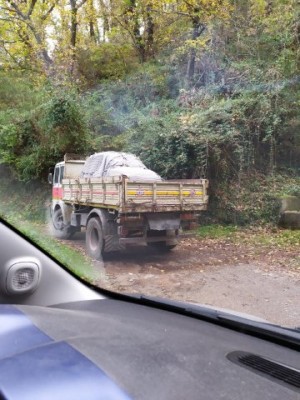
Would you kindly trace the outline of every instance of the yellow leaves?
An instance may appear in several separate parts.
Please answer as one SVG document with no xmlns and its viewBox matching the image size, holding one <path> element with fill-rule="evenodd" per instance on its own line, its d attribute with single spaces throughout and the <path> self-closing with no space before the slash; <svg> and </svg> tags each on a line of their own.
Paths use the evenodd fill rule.
<svg viewBox="0 0 300 400">
<path fill-rule="evenodd" d="M 194 40 L 190 39 L 191 40 L 186 40 L 185 44 L 190 49 L 194 48 L 195 49 L 206 49 L 208 45 L 210 38 L 201 36 L 201 37 L 198 38 Z"/>
<path fill-rule="evenodd" d="M 186 115 L 181 115 L 179 118 L 180 122 L 184 125 L 187 125 L 192 124 L 197 116 L 192 114 L 184 114 Z"/>
<path fill-rule="evenodd" d="M 257 17 L 265 15 L 267 7 L 267 1 L 265 0 L 251 0 L 250 7 L 252 15 Z"/>
<path fill-rule="evenodd" d="M 254 22 L 259 22 L 263 24 L 267 30 L 274 31 L 278 31 L 278 26 L 282 26 L 284 27 L 292 21 L 296 20 L 298 18 L 297 16 L 296 5 L 295 1 L 282 1 L 280 0 L 271 2 L 266 0 L 251 0 L 250 5 L 250 15 Z"/>
<path fill-rule="evenodd" d="M 177 48 L 175 52 L 176 56 L 183 56 L 188 53 L 192 50 L 195 51 L 197 57 L 201 57 L 201 53 L 202 55 L 208 48 L 211 42 L 211 33 L 209 29 L 205 29 L 202 34 L 198 38 L 194 39 L 189 39 L 185 40 L 183 44 Z"/>
<path fill-rule="evenodd" d="M 150 47 L 158 50 L 166 44 L 175 43 L 178 39 L 178 34 L 182 29 L 182 22 L 187 28 L 192 26 L 196 18 L 202 26 L 209 24 L 212 19 L 226 19 L 230 12 L 230 4 L 229 0 L 131 0 L 100 1 L 92 0 L 62 0 L 58 2 L 54 0 L 45 1 L 41 0 L 22 2 L 15 0 L 10 1 L 0 0 L 0 6 L 8 8 L 5 12 L 0 8 L 0 14 L 7 14 L 11 19 L 19 12 L 19 20 L 14 21 L 15 25 L 25 28 L 26 40 L 24 35 L 22 47 L 26 49 L 19 53 L 28 52 L 30 47 L 34 47 L 38 44 L 40 49 L 39 59 L 44 51 L 50 51 L 50 55 L 65 52 L 70 43 L 70 29 L 72 18 L 72 9 L 76 8 L 76 15 L 72 25 L 76 28 L 76 47 L 85 48 L 104 39 L 132 41 L 135 46 L 137 41 L 139 46 L 147 46 L 147 34 L 149 34 L 149 23 L 153 23 Z M 188 40 L 182 48 L 182 54 L 188 49 L 205 49 L 207 45 L 207 38 L 202 36 L 196 40 Z M 18 29 L 15 29 L 11 37 L 7 37 L 7 41 L 16 41 Z M 7 31 L 14 29 L 4 29 L 4 38 Z M 10 4 L 15 4 L 16 9 Z M 113 34 L 115 30 L 118 34 Z"/>
<path fill-rule="evenodd" d="M 180 15 L 184 17 L 193 18 L 198 17 L 201 21 L 204 24 L 212 18 L 215 17 L 223 19 L 229 18 L 228 17 L 233 8 L 231 4 L 228 0 L 167 0 L 163 2 L 157 0 L 153 0 L 149 2 L 149 3 L 153 9 L 162 11 L 165 13 L 176 15 Z"/>
<path fill-rule="evenodd" d="M 228 0 L 188 0 L 190 1 L 184 0 L 168 0 L 164 3 L 168 4 L 170 10 L 171 10 L 175 13 L 186 13 L 186 15 L 191 17 L 197 15 L 205 22 L 206 18 L 208 18 L 214 15 L 223 18 L 227 16 L 233 8 Z"/>
</svg>

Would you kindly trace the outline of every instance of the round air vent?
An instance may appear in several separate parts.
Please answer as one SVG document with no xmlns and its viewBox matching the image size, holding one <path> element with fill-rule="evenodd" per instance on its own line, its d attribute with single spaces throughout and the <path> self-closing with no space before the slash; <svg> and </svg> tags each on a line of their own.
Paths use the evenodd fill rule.
<svg viewBox="0 0 300 400">
<path fill-rule="evenodd" d="M 6 266 L 6 272 L 5 277 L 1 276 L 2 280 L 1 285 L 7 294 L 12 295 L 20 295 L 32 293 L 37 287 L 40 281 L 41 273 L 41 269 L 38 261 L 26 260 L 19 261 L 11 263 L 11 264 Z"/>
</svg>

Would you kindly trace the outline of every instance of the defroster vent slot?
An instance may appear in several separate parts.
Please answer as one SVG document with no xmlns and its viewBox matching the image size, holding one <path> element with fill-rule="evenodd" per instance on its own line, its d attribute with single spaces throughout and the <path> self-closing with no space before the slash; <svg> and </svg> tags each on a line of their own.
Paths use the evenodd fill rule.
<svg viewBox="0 0 300 400">
<path fill-rule="evenodd" d="M 242 351 L 235 351 L 228 354 L 227 357 L 229 360 L 239 365 L 251 370 L 267 378 L 282 384 L 296 391 L 300 391 L 300 371 L 297 369 L 272 360 L 266 358 L 258 355 Z"/>
</svg>

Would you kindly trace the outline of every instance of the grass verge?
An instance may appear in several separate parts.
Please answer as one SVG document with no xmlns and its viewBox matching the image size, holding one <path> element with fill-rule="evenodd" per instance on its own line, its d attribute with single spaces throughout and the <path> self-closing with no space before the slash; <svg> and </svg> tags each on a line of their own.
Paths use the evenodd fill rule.
<svg viewBox="0 0 300 400">
<path fill-rule="evenodd" d="M 237 232 L 238 232 L 238 228 L 236 226 L 230 225 L 225 226 L 216 224 L 211 224 L 213 225 L 204 225 L 199 227 L 197 231 L 197 236 L 202 238 L 213 239 L 220 239 L 231 238 L 235 237 Z"/>
<path fill-rule="evenodd" d="M 214 225 L 205 225 L 198 228 L 197 233 L 198 237 L 210 239 L 232 239 L 240 243 L 251 244 L 259 246 L 274 246 L 283 248 L 296 247 L 300 246 L 300 230 L 281 229 L 273 227 L 253 227 L 243 228 L 231 225 L 225 226 L 212 224 Z"/>
<path fill-rule="evenodd" d="M 46 203 L 49 202 L 49 190 L 48 186 L 37 183 L 25 184 L 21 182 L 14 181 L 3 175 L 0 180 L 0 216 L 47 252 L 53 257 L 81 278 L 92 283 L 100 278 L 99 273 L 93 266 L 91 260 L 87 257 L 79 250 L 57 240 L 47 232 L 46 217 Z"/>
<path fill-rule="evenodd" d="M 99 279 L 99 272 L 93 266 L 91 262 L 81 251 L 66 245 L 57 240 L 45 232 L 47 228 L 45 224 L 24 220 L 19 218 L 16 220 L 13 216 L 9 215 L 4 216 L 0 208 L 0 216 L 12 225 L 53 257 L 76 275 L 89 282 L 92 283 Z"/>
</svg>

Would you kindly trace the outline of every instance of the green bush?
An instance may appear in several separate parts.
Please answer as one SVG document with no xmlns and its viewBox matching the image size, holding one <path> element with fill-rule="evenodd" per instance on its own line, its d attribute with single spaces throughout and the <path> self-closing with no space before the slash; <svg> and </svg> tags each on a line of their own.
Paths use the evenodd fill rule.
<svg viewBox="0 0 300 400">
<path fill-rule="evenodd" d="M 136 67 L 138 63 L 138 60 L 131 46 L 123 44 L 121 45 L 109 42 L 103 42 L 96 46 L 90 45 L 88 48 L 80 49 L 77 54 L 78 68 L 79 73 L 84 77 L 88 87 L 89 86 L 94 85 L 98 81 L 109 79 L 120 79 L 122 78 Z"/>
<path fill-rule="evenodd" d="M 290 184 L 285 187 L 285 194 L 291 196 L 295 196 L 300 197 L 300 178 L 298 184 L 294 183 Z"/>
<path fill-rule="evenodd" d="M 227 181 L 221 182 L 215 186 L 209 204 L 209 213 L 210 219 L 221 223 L 238 225 L 242 226 L 247 225 L 252 225 L 277 224 L 279 220 L 280 214 L 281 202 L 278 194 L 279 182 L 274 182 L 268 181 L 264 175 L 255 173 L 242 175 L 240 182 L 233 181 Z"/>
<path fill-rule="evenodd" d="M 0 162 L 9 165 L 16 174 L 20 180 L 29 181 L 35 179 L 45 178 L 48 168 L 54 165 L 57 161 L 61 160 L 66 152 L 75 153 L 86 153 L 90 145 L 87 127 L 80 103 L 76 98 L 71 98 L 71 95 L 53 95 L 50 101 L 44 104 L 30 113 L 26 113 L 16 118 L 13 123 L 0 126 Z"/>
</svg>

